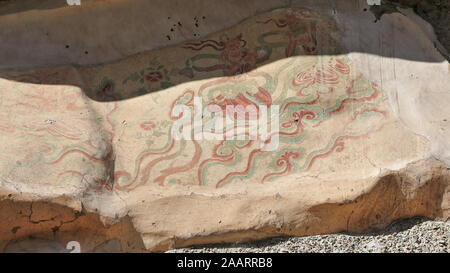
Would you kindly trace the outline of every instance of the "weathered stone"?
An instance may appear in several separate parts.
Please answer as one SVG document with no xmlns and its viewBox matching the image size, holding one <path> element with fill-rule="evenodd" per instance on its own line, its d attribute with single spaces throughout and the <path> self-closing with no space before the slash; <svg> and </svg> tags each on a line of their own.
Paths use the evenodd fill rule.
<svg viewBox="0 0 450 273">
<path fill-rule="evenodd" d="M 436 40 L 419 18 L 398 13 L 384 14 L 376 23 L 372 14 L 363 11 L 364 0 L 357 6 L 351 1 L 339 2 L 332 8 L 318 1 L 293 1 L 292 8 L 283 8 L 253 16 L 231 28 L 194 41 L 187 41 L 177 46 L 141 53 L 110 64 L 85 67 L 65 65 L 23 70 L 0 70 L 0 188 L 1 204 L 0 247 L 16 250 L 21 241 L 31 235 L 41 240 L 79 241 L 82 251 L 158 251 L 195 244 L 248 240 L 279 235 L 308 235 L 343 231 L 360 232 L 370 228 L 381 228 L 396 219 L 415 216 L 449 218 L 450 151 L 449 64 L 435 47 Z M 200 97 L 203 105 L 280 106 L 279 121 L 280 127 L 279 144 L 259 138 L 252 140 L 176 140 L 171 133 L 174 124 L 184 117 L 172 111 L 178 104 L 194 109 L 196 96 Z"/>
</svg>

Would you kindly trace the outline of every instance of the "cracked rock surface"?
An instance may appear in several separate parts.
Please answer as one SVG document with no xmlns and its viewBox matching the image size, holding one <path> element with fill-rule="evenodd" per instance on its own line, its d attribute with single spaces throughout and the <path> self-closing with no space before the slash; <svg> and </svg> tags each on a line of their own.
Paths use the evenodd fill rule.
<svg viewBox="0 0 450 273">
<path fill-rule="evenodd" d="M 432 25 L 437 36 L 442 45 L 446 48 L 447 52 L 450 52 L 450 31 L 449 27 L 450 23 L 450 2 L 445 0 L 428 0 L 424 1 L 420 0 L 393 0 L 391 1 L 385 1 L 399 5 L 403 7 L 409 7 L 413 9 L 417 14 Z"/>
<path fill-rule="evenodd" d="M 387 12 L 377 19 L 364 1 L 284 1 L 213 1 L 214 7 L 177 1 L 175 9 L 161 1 L 157 12 L 149 6 L 153 1 L 122 1 L 91 1 L 82 6 L 32 10 L 0 16 L 0 187 L 0 250 L 12 252 L 47 244 L 46 249 L 58 251 L 70 241 L 80 242 L 82 252 L 103 251 L 161 251 L 195 245 L 253 240 L 281 236 L 303 236 L 342 232 L 359 233 L 371 228 L 382 229 L 395 220 L 419 216 L 446 221 L 450 215 L 450 118 L 449 65 L 429 24 L 409 10 Z M 225 117 L 236 117 L 226 106 L 254 106 L 263 125 L 277 123 L 263 119 L 265 109 L 277 106 L 278 133 L 247 134 L 239 125 L 201 131 L 214 117 L 204 110 L 214 108 Z M 220 131 L 233 132 L 244 139 L 219 139 Z M 104 19 L 114 15 L 116 24 L 105 24 Z M 367 248 L 381 248 L 373 241 Z M 194 115 L 201 123 L 190 124 Z M 183 132 L 188 137 L 180 139 L 178 133 Z"/>
</svg>

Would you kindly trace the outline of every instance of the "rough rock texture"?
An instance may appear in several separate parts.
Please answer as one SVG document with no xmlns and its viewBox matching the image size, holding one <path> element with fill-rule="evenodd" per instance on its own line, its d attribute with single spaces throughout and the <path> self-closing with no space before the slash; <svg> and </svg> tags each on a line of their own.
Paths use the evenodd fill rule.
<svg viewBox="0 0 450 273">
<path fill-rule="evenodd" d="M 446 0 L 425 0 L 427 1 L 419 0 L 393 0 L 385 2 L 391 2 L 398 5 L 399 3 L 401 7 L 408 7 L 413 8 L 416 13 L 432 25 L 441 44 L 446 48 L 447 52 L 450 51 L 450 2 Z M 383 3 L 384 6 L 387 3 Z"/>
<path fill-rule="evenodd" d="M 82 251 L 159 251 L 196 244 L 241 241 L 281 235 L 309 235 L 344 231 L 361 232 L 369 228 L 382 228 L 396 219 L 417 216 L 448 219 L 450 210 L 450 117 L 449 66 L 429 25 L 411 12 L 388 13 L 375 20 L 364 1 L 336 1 L 331 7 L 328 1 L 289 1 L 288 7 L 260 13 L 249 2 L 231 1 L 207 15 L 205 5 L 183 10 L 183 15 L 194 19 L 193 29 L 204 20 L 211 20 L 205 33 L 233 26 L 193 41 L 185 35 L 174 36 L 174 41 L 183 42 L 177 46 L 162 48 L 161 25 L 144 30 L 155 35 L 151 43 L 130 32 L 115 37 L 115 44 L 108 35 L 82 36 L 90 31 L 79 25 L 101 22 L 91 19 L 103 12 L 123 10 L 128 1 L 107 1 L 93 4 L 91 11 L 81 6 L 0 16 L 0 33 L 6 42 L 1 45 L 0 98 L 0 217 L 0 246 L 6 251 L 19 251 L 42 244 L 48 249 L 59 249 L 71 240 L 80 242 Z M 279 145 L 274 139 L 212 140 L 175 140 L 171 133 L 173 125 L 186 117 L 173 111 L 179 105 L 196 112 L 194 95 L 200 97 L 203 105 L 216 104 L 223 108 L 227 105 L 279 106 Z M 109 61 L 126 56 L 122 60 L 107 64 L 91 66 L 68 65 Z M 68 25 L 75 17 L 80 31 L 67 33 Z M 25 27 L 39 30 L 31 35 L 18 35 Z M 175 18 L 164 13 L 168 6 L 161 6 L 159 18 Z M 40 23 L 28 24 L 44 13 L 48 17 Z M 80 46 L 83 41 L 92 43 L 93 51 Z M 241 14 L 229 15 L 228 11 L 244 7 Z M 62 65 L 17 70 L 26 66 L 35 67 L 45 65 Z M 154 50 L 129 56 L 142 48 Z M 278 6 L 275 2 L 260 9 L 267 10 Z M 143 24 L 146 20 L 133 19 L 131 24 Z M 26 39 L 37 39 L 32 49 Z M 75 53 L 61 53 L 75 46 Z M 63 40 L 71 34 L 71 44 Z M 135 15 L 141 15 L 138 2 Z M 199 113 L 204 123 L 209 119 Z M 107 27 L 105 33 L 116 29 Z"/>
</svg>

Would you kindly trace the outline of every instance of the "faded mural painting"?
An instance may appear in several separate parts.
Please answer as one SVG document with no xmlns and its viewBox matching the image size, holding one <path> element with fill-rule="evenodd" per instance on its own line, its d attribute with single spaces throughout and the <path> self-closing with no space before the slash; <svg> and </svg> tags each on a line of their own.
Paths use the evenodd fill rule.
<svg viewBox="0 0 450 273">
<path fill-rule="evenodd" d="M 192 185 L 221 188 L 231 184 L 281 182 L 284 176 L 308 171 L 323 160 L 343 152 L 352 141 L 367 137 L 381 128 L 389 118 L 384 96 L 379 87 L 366 79 L 354 66 L 339 44 L 339 33 L 332 19 L 305 9 L 283 9 L 253 17 L 233 28 L 197 41 L 188 42 L 176 47 L 140 54 L 112 64 L 85 68 L 45 68 L 30 72 L 10 71 L 7 80 L 2 80 L 0 124 L 3 139 L 14 139 L 16 145 L 0 144 L 4 153 L 0 155 L 2 167 L 11 170 L 11 174 L 26 180 L 36 174 L 28 172 L 32 166 L 41 165 L 43 183 L 82 183 L 94 189 L 112 191 L 130 191 L 147 184 L 165 185 L 169 184 Z M 183 117 L 173 114 L 173 106 L 184 105 L 195 111 L 193 101 L 194 96 L 200 97 L 204 106 L 215 104 L 225 109 L 227 105 L 260 106 L 279 105 L 279 147 L 273 151 L 263 151 L 259 139 L 201 141 L 193 140 L 175 140 L 170 133 L 173 123 Z"/>
</svg>

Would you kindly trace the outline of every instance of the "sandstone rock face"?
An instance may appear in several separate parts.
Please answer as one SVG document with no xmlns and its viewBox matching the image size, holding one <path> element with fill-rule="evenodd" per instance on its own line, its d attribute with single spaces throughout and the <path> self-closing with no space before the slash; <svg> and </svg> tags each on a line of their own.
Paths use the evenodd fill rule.
<svg viewBox="0 0 450 273">
<path fill-rule="evenodd" d="M 238 16 L 249 18 L 232 27 L 195 40 L 185 36 L 176 38 L 182 44 L 137 54 L 112 63 L 92 66 L 69 65 L 77 53 L 62 61 L 61 65 L 18 70 L 28 59 L 30 66 L 41 66 L 44 58 L 20 56 L 17 67 L 12 66 L 13 56 L 7 57 L 0 74 L 0 203 L 0 247 L 6 252 L 20 252 L 26 249 L 63 252 L 68 241 L 79 241 L 82 251 L 158 251 L 195 244 L 248 240 L 280 235 L 305 235 L 346 231 L 361 232 L 369 228 L 381 228 L 396 219 L 417 216 L 447 219 L 450 212 L 450 112 L 449 65 L 436 47 L 437 42 L 428 25 L 407 11 L 383 15 L 378 22 L 365 8 L 365 1 L 338 1 L 332 7 L 321 1 L 291 1 L 289 6 L 256 14 L 252 8 Z M 234 133 L 243 139 L 200 139 L 193 136 L 204 136 L 187 112 L 176 112 L 180 109 L 186 109 L 205 126 L 211 119 L 202 107 L 217 106 L 224 117 L 234 116 L 225 108 L 230 105 L 256 107 L 258 122 L 264 115 L 263 109 L 279 109 L 275 117 L 265 123 L 280 130 L 265 137 L 238 130 Z M 130 52 L 117 54 L 108 50 L 108 43 L 103 56 L 82 60 L 78 64 L 115 59 Z M 180 123 L 193 139 L 177 139 L 172 130 Z M 0 20 L 8 20 L 12 26 L 23 27 L 12 15 L 4 15 Z M 209 30 L 229 27 L 221 18 Z M 48 57 L 48 65 L 57 63 L 58 55 Z M 204 18 L 193 8 L 192 13 L 198 22 Z M 57 9 L 43 12 L 56 15 L 66 12 Z M 251 115 L 243 127 L 251 126 Z M 228 10 L 240 7 L 229 3 Z M 119 48 L 127 48 L 127 43 L 120 43 Z"/>
</svg>

